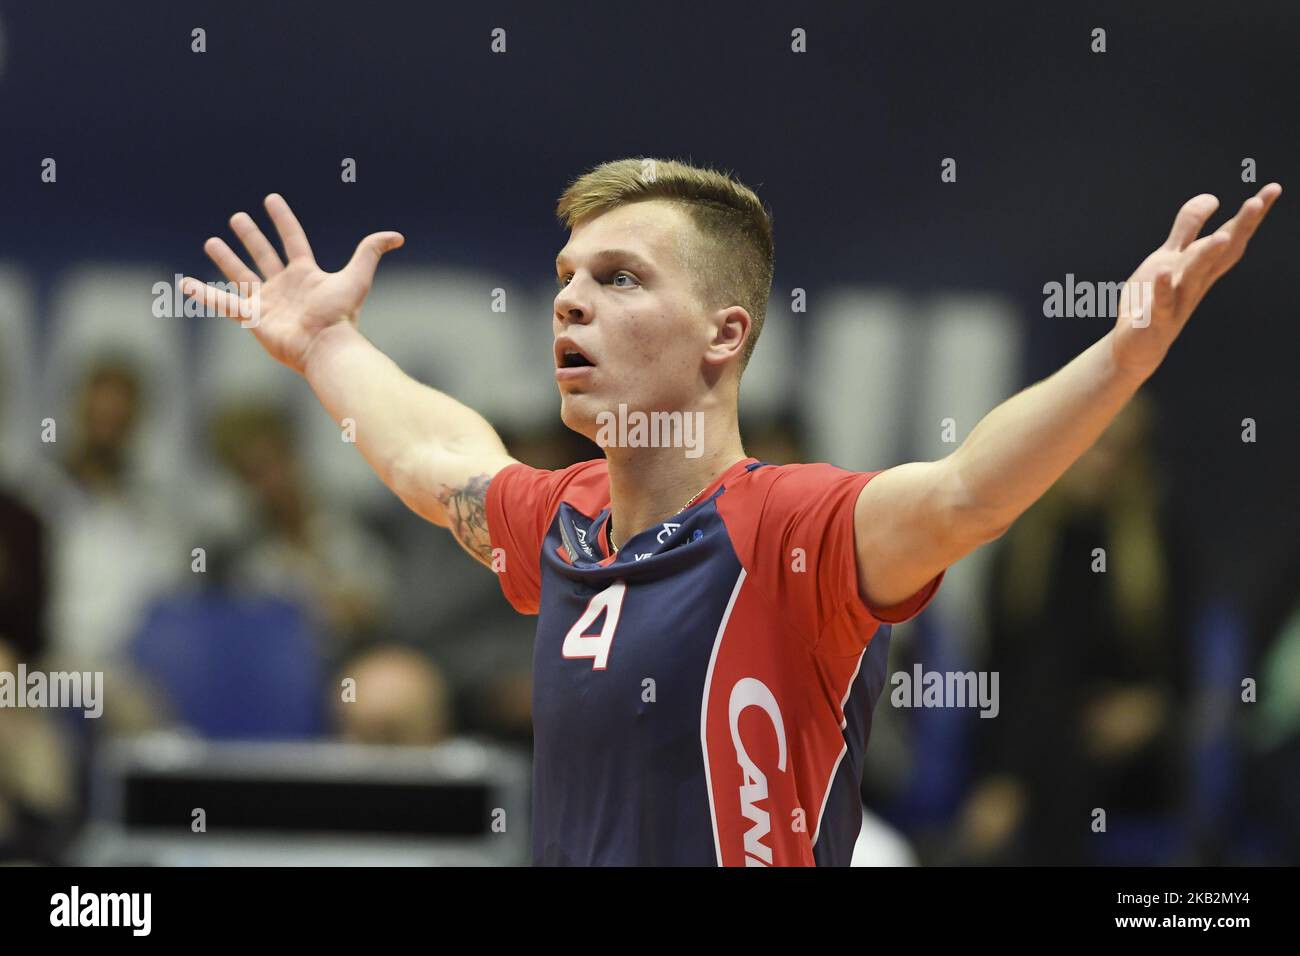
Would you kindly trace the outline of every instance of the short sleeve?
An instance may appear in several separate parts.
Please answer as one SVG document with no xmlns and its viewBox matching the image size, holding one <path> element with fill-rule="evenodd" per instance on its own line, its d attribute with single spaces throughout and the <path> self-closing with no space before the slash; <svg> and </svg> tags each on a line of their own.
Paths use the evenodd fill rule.
<svg viewBox="0 0 1300 956">
<path fill-rule="evenodd" d="M 816 645 L 832 625 L 842 626 L 846 615 L 864 643 L 878 624 L 900 624 L 920 613 L 936 595 L 945 572 L 941 572 L 914 595 L 891 607 L 874 607 L 864 602 L 859 587 L 854 524 L 855 507 L 862 488 L 881 471 L 854 472 L 823 463 L 777 467 L 768 477 L 748 547 L 753 572 L 776 606 L 786 612 L 792 626 Z"/>
<path fill-rule="evenodd" d="M 540 599 L 541 551 L 547 532 L 566 490 L 579 483 L 586 491 L 591 484 L 600 485 L 598 471 L 603 465 L 603 459 L 577 464 L 561 470 L 542 470 L 520 463 L 509 465 L 498 472 L 489 483 L 486 499 L 489 538 L 502 591 L 514 609 L 530 616 L 538 613 Z M 498 555 L 504 559 L 499 562 L 495 560 Z"/>
<path fill-rule="evenodd" d="M 503 593 L 516 610 L 525 614 L 537 614 L 540 591 L 540 552 L 547 516 L 547 505 L 556 472 L 538 469 L 517 462 L 500 470 L 489 483 L 487 498 L 488 530 L 494 557 L 493 567 L 498 573 Z"/>
</svg>

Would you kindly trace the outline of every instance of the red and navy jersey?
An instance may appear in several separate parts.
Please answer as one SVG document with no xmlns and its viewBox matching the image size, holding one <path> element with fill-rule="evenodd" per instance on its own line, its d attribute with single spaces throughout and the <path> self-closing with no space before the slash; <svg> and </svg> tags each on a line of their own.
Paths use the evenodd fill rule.
<svg viewBox="0 0 1300 956">
<path fill-rule="evenodd" d="M 688 509 L 628 539 L 610 555 L 606 535 L 610 498 L 607 465 L 603 458 L 551 472 L 513 464 L 493 477 L 487 495 L 489 530 L 504 594 L 518 612 L 538 615 L 534 654 L 533 862 L 556 865 L 848 865 L 861 823 L 860 780 L 873 707 L 885 683 L 890 624 L 910 619 L 930 603 L 946 571 L 905 602 L 889 609 L 871 608 L 860 597 L 854 545 L 854 507 L 860 491 L 878 472 L 852 472 L 825 464 L 772 466 L 748 457 L 729 468 Z"/>
</svg>

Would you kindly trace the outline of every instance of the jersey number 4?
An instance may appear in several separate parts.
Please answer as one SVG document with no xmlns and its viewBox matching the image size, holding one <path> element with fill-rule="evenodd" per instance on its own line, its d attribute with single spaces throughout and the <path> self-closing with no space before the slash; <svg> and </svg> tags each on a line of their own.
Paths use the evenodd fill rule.
<svg viewBox="0 0 1300 956">
<path fill-rule="evenodd" d="M 562 646 L 562 654 L 565 659 L 593 659 L 592 670 L 605 670 L 626 590 L 626 582 L 619 580 L 592 597 L 583 613 L 568 631 Z M 599 633 L 592 635 L 584 632 L 604 613 L 604 620 Z"/>
</svg>

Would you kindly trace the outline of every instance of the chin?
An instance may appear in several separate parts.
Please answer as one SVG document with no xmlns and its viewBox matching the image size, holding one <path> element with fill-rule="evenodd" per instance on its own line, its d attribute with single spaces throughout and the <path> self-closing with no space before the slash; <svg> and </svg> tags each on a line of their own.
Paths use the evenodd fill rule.
<svg viewBox="0 0 1300 956">
<path fill-rule="evenodd" d="M 561 395 L 561 420 L 564 425 L 571 430 L 580 434 L 594 442 L 598 430 L 597 417 L 605 409 L 605 403 L 588 394 L 575 392 L 568 392 Z"/>
</svg>

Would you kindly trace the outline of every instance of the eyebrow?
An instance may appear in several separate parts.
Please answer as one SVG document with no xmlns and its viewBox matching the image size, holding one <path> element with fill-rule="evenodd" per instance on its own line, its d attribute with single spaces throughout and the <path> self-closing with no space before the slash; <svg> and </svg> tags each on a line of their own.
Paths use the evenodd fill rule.
<svg viewBox="0 0 1300 956">
<path fill-rule="evenodd" d="M 597 263 L 616 259 L 624 261 L 637 270 L 645 272 L 654 270 L 652 264 L 636 253 L 629 250 L 619 249 L 606 249 L 596 253 L 591 257 Z M 565 258 L 562 251 L 556 258 L 556 266 L 557 272 L 561 267 L 562 262 Z"/>
</svg>

